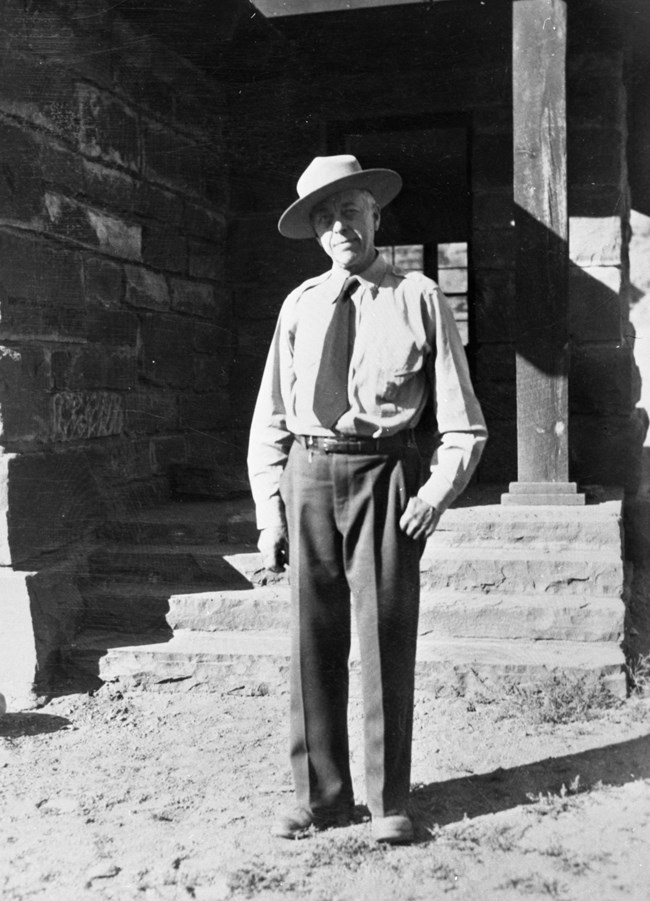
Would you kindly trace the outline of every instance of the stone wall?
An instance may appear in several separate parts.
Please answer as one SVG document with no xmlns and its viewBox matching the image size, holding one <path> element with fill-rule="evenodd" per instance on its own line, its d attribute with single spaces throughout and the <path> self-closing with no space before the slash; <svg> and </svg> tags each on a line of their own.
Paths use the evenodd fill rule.
<svg viewBox="0 0 650 901">
<path fill-rule="evenodd" d="M 637 401 L 638 381 L 629 330 L 630 288 L 628 254 L 630 231 L 630 206 L 627 164 L 627 107 L 625 53 L 615 33 L 609 33 L 607 44 L 595 43 L 593 36 L 582 36 L 570 57 L 568 71 L 570 263 L 570 332 L 572 348 L 570 378 L 570 444 L 572 472 L 584 483 L 618 484 L 634 491 L 639 481 L 643 424 L 633 410 Z"/>
<path fill-rule="evenodd" d="M 136 31 L 116 14 L 115 4 L 101 2 L 5 0 L 0 23 L 0 141 L 2 168 L 0 185 L 0 399 L 3 472 L 8 481 L 1 563 L 15 565 L 73 545 L 114 506 L 167 495 L 170 469 L 177 463 L 230 461 L 229 371 L 232 353 L 231 300 L 224 280 L 228 177 L 224 151 L 225 89 L 155 40 Z"/>
</svg>

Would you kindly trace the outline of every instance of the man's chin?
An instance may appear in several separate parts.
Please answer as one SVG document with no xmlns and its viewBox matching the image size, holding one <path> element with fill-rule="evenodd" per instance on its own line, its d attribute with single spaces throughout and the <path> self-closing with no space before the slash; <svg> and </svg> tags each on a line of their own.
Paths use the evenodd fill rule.
<svg viewBox="0 0 650 901">
<path fill-rule="evenodd" d="M 338 266 L 349 271 L 357 267 L 360 261 L 359 255 L 353 252 L 343 252 L 335 256 L 334 259 Z"/>
</svg>

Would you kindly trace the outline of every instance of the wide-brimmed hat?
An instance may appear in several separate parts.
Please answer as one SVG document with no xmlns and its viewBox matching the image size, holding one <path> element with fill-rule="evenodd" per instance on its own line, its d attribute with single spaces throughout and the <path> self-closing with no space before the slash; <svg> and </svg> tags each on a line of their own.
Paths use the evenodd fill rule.
<svg viewBox="0 0 650 901">
<path fill-rule="evenodd" d="M 283 214 L 278 223 L 279 232 L 289 238 L 311 238 L 315 235 L 310 220 L 311 211 L 322 200 L 335 193 L 353 188 L 369 190 L 380 207 L 385 206 L 398 194 L 402 186 L 401 176 L 392 169 L 375 168 L 363 170 L 355 156 L 346 154 L 315 158 L 303 173 L 297 183 L 298 200 L 291 204 Z"/>
</svg>

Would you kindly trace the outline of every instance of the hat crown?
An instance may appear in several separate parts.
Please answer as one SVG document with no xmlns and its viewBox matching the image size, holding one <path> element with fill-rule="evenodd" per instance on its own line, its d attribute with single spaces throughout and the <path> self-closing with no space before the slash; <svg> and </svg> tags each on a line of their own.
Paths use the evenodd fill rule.
<svg viewBox="0 0 650 901">
<path fill-rule="evenodd" d="M 315 157 L 297 182 L 297 192 L 300 199 L 327 185 L 349 176 L 361 172 L 362 168 L 355 156 L 347 154 Z"/>
</svg>

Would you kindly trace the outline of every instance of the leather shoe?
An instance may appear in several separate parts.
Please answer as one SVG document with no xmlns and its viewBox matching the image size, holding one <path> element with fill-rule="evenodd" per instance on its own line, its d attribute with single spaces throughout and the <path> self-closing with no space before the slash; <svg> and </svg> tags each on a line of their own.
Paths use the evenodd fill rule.
<svg viewBox="0 0 650 901">
<path fill-rule="evenodd" d="M 278 817 L 272 825 L 270 831 L 272 836 L 290 839 L 302 838 L 312 827 L 317 830 L 325 829 L 337 826 L 341 827 L 349 825 L 352 821 L 352 814 L 343 812 L 332 812 L 315 814 L 304 808 L 298 807 Z"/>
<path fill-rule="evenodd" d="M 404 814 L 395 814 L 382 817 L 377 817 L 372 819 L 371 826 L 371 833 L 374 840 L 380 842 L 391 844 L 401 844 L 413 842 L 414 836 L 414 831 L 412 822 L 408 816 Z"/>
</svg>

